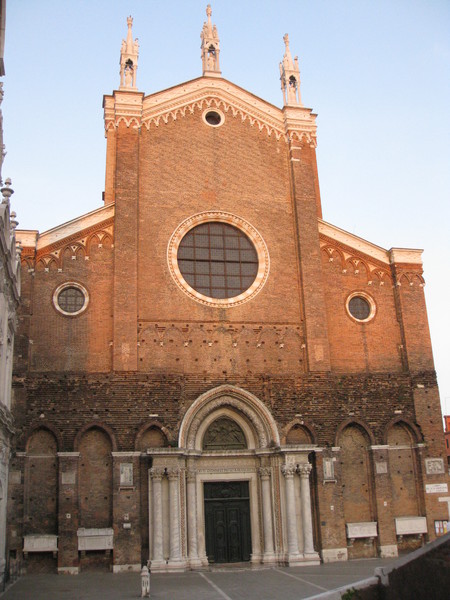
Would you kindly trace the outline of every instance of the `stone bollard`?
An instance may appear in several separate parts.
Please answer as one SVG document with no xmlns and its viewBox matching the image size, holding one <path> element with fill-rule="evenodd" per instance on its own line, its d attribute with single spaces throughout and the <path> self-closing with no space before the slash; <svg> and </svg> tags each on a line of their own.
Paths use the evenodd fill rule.
<svg viewBox="0 0 450 600">
<path fill-rule="evenodd" d="M 141 573 L 141 596 L 142 598 L 146 597 L 149 598 L 150 596 L 150 573 L 148 567 L 144 565 L 142 568 Z"/>
</svg>

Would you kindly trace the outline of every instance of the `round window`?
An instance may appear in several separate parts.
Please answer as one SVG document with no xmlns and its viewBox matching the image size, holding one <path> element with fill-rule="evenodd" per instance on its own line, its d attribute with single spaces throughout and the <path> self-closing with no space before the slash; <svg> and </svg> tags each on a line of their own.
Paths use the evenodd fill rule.
<svg viewBox="0 0 450 600">
<path fill-rule="evenodd" d="M 193 216 L 182 223 L 173 234 L 168 246 L 168 262 L 171 273 L 178 286 L 192 298 L 204 304 L 228 307 L 240 304 L 252 297 L 261 290 L 268 276 L 269 266 L 269 257 L 267 248 L 259 233 L 249 223 L 231 214 L 217 211 L 211 211 Z"/>
<path fill-rule="evenodd" d="M 63 284 L 56 289 L 53 296 L 53 302 L 56 309 L 64 315 L 75 316 L 83 312 L 87 307 L 89 299 L 87 290 L 79 284 L 71 282 Z"/>
<path fill-rule="evenodd" d="M 183 238 L 178 248 L 178 265 L 181 273 L 186 282 L 195 290 L 205 296 L 216 299 L 233 298 L 250 288 L 256 277 L 258 270 L 258 258 L 257 253 L 252 243 L 246 235 L 239 229 L 226 223 L 214 222 L 208 222 L 197 226 L 190 230 Z"/>
<path fill-rule="evenodd" d="M 203 114 L 203 119 L 205 123 L 209 125 L 214 127 L 218 127 L 223 124 L 225 118 L 223 113 L 217 109 L 213 110 L 207 109 Z"/>
<path fill-rule="evenodd" d="M 371 297 L 361 292 L 356 292 L 347 299 L 347 310 L 350 316 L 357 321 L 362 322 L 366 322 L 372 319 L 375 314 L 375 305 Z"/>
</svg>

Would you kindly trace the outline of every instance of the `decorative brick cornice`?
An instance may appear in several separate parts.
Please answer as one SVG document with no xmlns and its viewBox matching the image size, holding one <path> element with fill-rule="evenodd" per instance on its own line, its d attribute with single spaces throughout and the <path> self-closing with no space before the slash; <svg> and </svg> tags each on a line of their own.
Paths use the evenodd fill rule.
<svg viewBox="0 0 450 600">
<path fill-rule="evenodd" d="M 86 246 L 86 239 L 102 230 L 110 229 L 110 226 L 114 224 L 114 217 L 111 218 L 87 228 L 60 240 L 48 246 L 38 249 L 37 254 L 38 259 L 45 254 L 51 254 L 70 244 L 78 243 Z"/>
<path fill-rule="evenodd" d="M 240 116 L 243 122 L 248 121 L 251 126 L 257 126 L 259 130 L 275 136 L 277 140 L 283 138 L 286 142 L 290 139 L 305 140 L 311 145 L 316 146 L 316 130 L 315 117 L 310 109 L 302 109 L 300 117 L 295 119 L 295 123 L 287 128 L 285 116 L 282 110 L 274 106 L 234 84 L 222 78 L 213 79 L 206 77 L 190 81 L 175 87 L 144 97 L 141 115 L 137 107 L 127 107 L 126 115 L 112 96 L 105 97 L 105 130 L 114 129 L 123 121 L 127 127 L 139 128 L 144 125 L 147 130 L 178 119 L 211 106 L 235 117 Z"/>
<path fill-rule="evenodd" d="M 347 245 L 341 242 L 328 237 L 323 234 L 319 235 L 321 249 L 327 252 L 331 263 L 334 259 L 334 251 L 338 256 L 344 273 L 348 265 L 352 266 L 356 274 L 359 270 L 359 262 L 366 269 L 368 281 L 372 281 L 374 277 L 380 282 L 392 279 L 391 270 L 389 264 L 384 262 Z"/>
</svg>

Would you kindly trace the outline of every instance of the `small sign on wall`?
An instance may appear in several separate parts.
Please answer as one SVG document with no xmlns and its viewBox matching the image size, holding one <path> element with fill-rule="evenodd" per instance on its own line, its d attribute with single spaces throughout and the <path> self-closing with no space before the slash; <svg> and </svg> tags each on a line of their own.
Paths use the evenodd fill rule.
<svg viewBox="0 0 450 600">
<path fill-rule="evenodd" d="M 448 526 L 448 521 L 446 520 L 435 520 L 435 532 L 437 536 L 445 535 L 450 529 Z"/>
<path fill-rule="evenodd" d="M 447 493 L 448 491 L 448 484 L 444 483 L 442 484 L 426 484 L 425 489 L 426 487 L 426 492 L 427 494 L 434 493 Z"/>
<path fill-rule="evenodd" d="M 120 463 L 120 486 L 128 487 L 133 485 L 133 463 Z"/>
</svg>

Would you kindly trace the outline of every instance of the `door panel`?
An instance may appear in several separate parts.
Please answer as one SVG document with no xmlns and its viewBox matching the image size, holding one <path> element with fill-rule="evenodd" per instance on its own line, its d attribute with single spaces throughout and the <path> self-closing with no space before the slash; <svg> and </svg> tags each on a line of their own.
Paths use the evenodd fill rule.
<svg viewBox="0 0 450 600">
<path fill-rule="evenodd" d="M 206 547 L 209 562 L 220 563 L 250 561 L 251 547 L 250 515 L 248 491 L 248 482 L 226 482 L 222 483 L 205 483 L 205 513 Z"/>
</svg>

